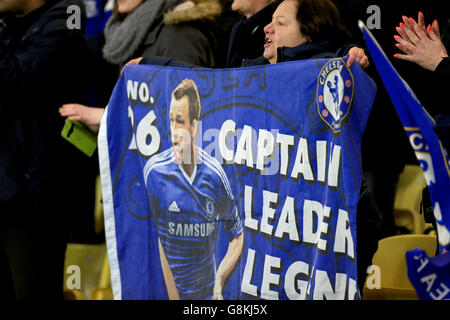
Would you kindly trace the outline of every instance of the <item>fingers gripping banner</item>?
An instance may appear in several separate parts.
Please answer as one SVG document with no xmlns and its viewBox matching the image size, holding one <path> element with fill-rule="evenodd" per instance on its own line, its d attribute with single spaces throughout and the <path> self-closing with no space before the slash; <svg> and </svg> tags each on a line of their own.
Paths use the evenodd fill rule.
<svg viewBox="0 0 450 320">
<path fill-rule="evenodd" d="M 107 244 L 115 299 L 359 299 L 356 268 L 356 210 L 361 180 L 361 138 L 377 88 L 358 65 L 348 69 L 343 59 L 329 60 L 311 60 L 250 68 L 232 69 L 189 69 L 153 66 L 127 66 L 116 86 L 102 121 L 99 137 L 99 148 Z"/>
</svg>

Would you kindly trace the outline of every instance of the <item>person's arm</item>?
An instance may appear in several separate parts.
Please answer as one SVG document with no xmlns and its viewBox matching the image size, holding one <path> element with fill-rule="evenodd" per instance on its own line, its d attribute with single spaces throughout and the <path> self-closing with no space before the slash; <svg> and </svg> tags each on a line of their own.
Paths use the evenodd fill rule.
<svg viewBox="0 0 450 320">
<path fill-rule="evenodd" d="M 218 271 L 217 269 L 215 284 L 213 292 L 213 300 L 223 300 L 223 289 L 225 281 L 231 272 L 234 268 L 242 252 L 244 240 L 244 236 L 243 231 L 241 234 L 232 239 L 229 243 L 227 251 L 219 266 Z"/>
<path fill-rule="evenodd" d="M 79 104 L 64 104 L 59 110 L 60 116 L 66 117 L 70 120 L 79 121 L 85 124 L 92 131 L 98 133 L 100 124 L 105 109 L 103 108 L 90 107 Z"/>
<path fill-rule="evenodd" d="M 400 49 L 403 53 L 394 55 L 395 58 L 415 63 L 427 70 L 434 72 L 443 59 L 448 57 L 447 51 L 440 39 L 439 27 L 436 20 L 425 30 L 423 18 L 419 13 L 419 25 L 414 19 L 403 17 L 404 24 L 402 23 L 397 29 L 399 36 L 395 35 L 394 37 L 397 42 L 396 47 Z"/>
<path fill-rule="evenodd" d="M 161 265 L 168 295 L 170 300 L 180 300 L 179 294 L 176 287 L 174 280 L 172 271 L 171 270 L 165 254 L 159 238 L 158 239 L 159 253 L 160 257 Z"/>
</svg>

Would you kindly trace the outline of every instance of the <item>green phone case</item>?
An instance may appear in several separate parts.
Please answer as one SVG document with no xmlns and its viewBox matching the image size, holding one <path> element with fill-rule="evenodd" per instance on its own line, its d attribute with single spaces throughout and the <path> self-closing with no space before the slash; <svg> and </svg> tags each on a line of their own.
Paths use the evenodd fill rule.
<svg viewBox="0 0 450 320">
<path fill-rule="evenodd" d="M 61 133 L 62 137 L 71 143 L 85 154 L 90 157 L 92 156 L 96 149 L 97 145 L 97 135 L 84 125 L 78 121 L 66 120 L 65 124 Z"/>
</svg>

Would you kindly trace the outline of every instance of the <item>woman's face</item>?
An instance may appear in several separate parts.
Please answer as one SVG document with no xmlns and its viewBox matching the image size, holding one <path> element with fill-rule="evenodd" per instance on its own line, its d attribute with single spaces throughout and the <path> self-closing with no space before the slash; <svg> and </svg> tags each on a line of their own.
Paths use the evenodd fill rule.
<svg viewBox="0 0 450 320">
<path fill-rule="evenodd" d="M 117 0 L 118 8 L 118 12 L 122 14 L 127 14 L 133 12 L 138 6 L 142 4 L 144 0 Z"/>
<path fill-rule="evenodd" d="M 291 0 L 284 0 L 278 7 L 274 13 L 272 18 L 272 22 L 265 27 L 264 31 L 266 35 L 266 42 L 264 46 L 264 51 L 263 56 L 271 63 L 276 63 L 277 59 L 277 47 L 294 47 L 307 42 L 307 38 L 300 32 L 300 24 L 296 18 L 298 7 L 297 1 Z"/>
</svg>

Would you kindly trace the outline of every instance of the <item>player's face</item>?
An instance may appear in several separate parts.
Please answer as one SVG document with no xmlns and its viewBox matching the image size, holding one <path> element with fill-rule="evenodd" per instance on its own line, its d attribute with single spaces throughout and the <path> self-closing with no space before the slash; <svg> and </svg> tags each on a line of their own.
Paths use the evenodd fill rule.
<svg viewBox="0 0 450 320">
<path fill-rule="evenodd" d="M 266 35 L 266 42 L 264 46 L 264 51 L 263 56 L 271 63 L 276 63 L 277 59 L 277 48 L 282 47 L 294 47 L 307 42 L 307 38 L 300 32 L 300 24 L 296 17 L 298 9 L 298 5 L 296 1 L 290 0 L 284 0 L 273 14 L 272 22 L 265 27 L 264 31 Z"/>
<path fill-rule="evenodd" d="M 170 119 L 171 139 L 176 158 L 179 161 L 186 164 L 191 164 L 191 159 L 192 141 L 195 134 L 194 127 L 190 120 L 189 113 L 189 100 L 187 96 L 183 96 L 181 99 L 177 100 L 173 97 L 172 98 L 170 108 Z"/>
<path fill-rule="evenodd" d="M 143 3 L 143 0 L 117 0 L 118 10 L 119 13 L 125 14 L 130 13 L 136 9 L 137 7 Z"/>
</svg>

